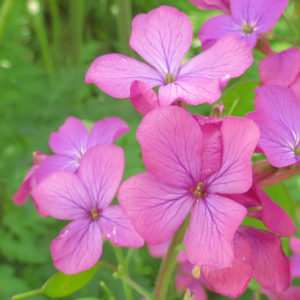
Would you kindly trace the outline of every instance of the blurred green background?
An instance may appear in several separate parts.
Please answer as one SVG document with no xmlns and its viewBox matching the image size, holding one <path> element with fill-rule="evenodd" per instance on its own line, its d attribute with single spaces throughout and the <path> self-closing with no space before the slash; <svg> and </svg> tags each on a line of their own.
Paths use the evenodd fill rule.
<svg viewBox="0 0 300 300">
<path fill-rule="evenodd" d="M 0 299 L 10 299 L 13 295 L 41 287 L 56 271 L 52 264 L 49 245 L 63 227 L 65 222 L 40 217 L 35 211 L 33 204 L 29 201 L 23 206 L 17 207 L 11 199 L 32 164 L 32 151 L 52 154 L 48 145 L 49 134 L 59 128 L 69 115 L 85 120 L 96 121 L 107 116 L 117 116 L 125 120 L 132 130 L 116 142 L 125 149 L 126 163 L 124 179 L 144 170 L 139 146 L 135 138 L 135 131 L 142 117 L 133 108 L 128 99 L 114 99 L 100 91 L 96 86 L 84 84 L 85 73 L 96 56 L 114 52 L 122 53 L 140 59 L 130 48 L 128 44 L 130 33 L 130 19 L 140 13 L 145 13 L 161 5 L 169 5 L 177 7 L 190 17 L 194 30 L 194 41 L 186 59 L 201 52 L 197 34 L 202 24 L 209 18 L 219 13 L 212 11 L 201 11 L 186 0 L 131 0 L 79 0 L 44 0 L 36 1 L 14 0 L 1 0 L 0 5 L 0 221 Z M 241 116 L 253 109 L 253 89 L 259 79 L 257 65 L 264 55 L 254 50 L 255 61 L 252 67 L 241 77 L 230 82 L 223 92 L 223 99 L 229 108 L 237 97 L 241 99 L 231 114 Z M 134 251 L 130 271 L 132 278 L 149 290 L 153 288 L 161 260 L 152 259 L 144 247 Z M 108 295 L 98 283 L 103 280 L 119 300 L 124 299 L 121 280 L 112 278 L 110 270 L 99 269 L 93 280 L 81 290 L 63 299 L 80 299 L 86 297 L 95 297 L 99 299 L 109 299 Z M 293 201 L 283 199 L 287 209 L 292 213 L 298 209 L 300 197 L 299 175 L 286 182 Z M 282 17 L 274 29 L 275 34 L 287 40 L 298 38 Z M 110 244 L 105 243 L 101 260 L 117 264 Z M 281 51 L 290 47 L 293 43 L 271 38 L 271 45 L 275 51 Z M 299 20 L 294 17 L 294 3 L 292 0 L 285 14 L 295 28 L 299 27 Z M 211 108 L 208 104 L 189 108 L 192 113 L 209 115 Z M 252 293 L 249 289 L 241 299 L 252 299 Z M 182 299 L 172 287 L 174 291 L 169 299 Z M 211 293 L 208 299 L 228 299 Z M 49 299 L 45 296 L 39 295 L 32 298 L 36 300 Z M 142 298 L 135 294 L 137 300 Z"/>
</svg>

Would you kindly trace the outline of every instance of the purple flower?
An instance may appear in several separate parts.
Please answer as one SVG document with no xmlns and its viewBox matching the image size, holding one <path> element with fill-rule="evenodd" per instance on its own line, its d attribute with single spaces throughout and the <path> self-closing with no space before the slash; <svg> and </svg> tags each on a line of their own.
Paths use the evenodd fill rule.
<svg viewBox="0 0 300 300">
<path fill-rule="evenodd" d="M 51 216 L 58 219 L 73 221 L 64 228 L 56 239 L 51 244 L 51 251 L 55 267 L 67 274 L 74 274 L 89 269 L 98 261 L 102 251 L 102 235 L 116 246 L 135 247 L 141 247 L 144 243 L 142 238 L 135 231 L 130 221 L 124 214 L 119 205 L 109 206 L 118 188 L 122 178 L 124 166 L 124 154 L 122 149 L 114 145 L 105 144 L 95 146 L 88 150 L 83 156 L 80 162 L 78 171 L 76 175 L 68 171 L 59 171 L 55 172 L 48 177 L 32 191 L 32 193 L 38 204 Z"/>
<path fill-rule="evenodd" d="M 231 15 L 220 15 L 212 18 L 205 22 L 199 33 L 199 38 L 202 44 L 202 49 L 208 49 L 220 39 L 228 34 L 233 34 L 245 40 L 252 49 L 256 44 L 257 40 L 257 36 L 271 30 L 285 9 L 289 1 L 290 0 L 231 0 Z"/>
<path fill-rule="evenodd" d="M 189 18 L 183 13 L 172 7 L 162 6 L 151 11 L 147 14 L 141 14 L 135 17 L 132 23 L 132 34 L 130 40 L 130 46 L 153 67 L 139 61 L 119 54 L 110 54 L 99 57 L 94 61 L 86 74 L 86 83 L 94 83 L 104 92 L 115 98 L 126 98 L 130 96 L 130 88 L 133 81 L 138 80 L 152 88 L 159 86 L 158 95 L 160 106 L 166 106 L 171 104 L 176 100 L 181 100 L 189 104 L 194 105 L 206 102 L 213 103 L 221 96 L 220 83 L 226 82 L 231 78 L 240 76 L 252 63 L 253 59 L 250 49 L 244 41 L 232 35 L 223 38 L 210 50 L 200 54 L 189 60 L 181 66 L 182 60 L 192 44 L 193 30 Z"/>
<path fill-rule="evenodd" d="M 300 163 L 300 117 L 300 103 L 296 96 L 291 89 L 276 85 L 266 85 L 254 90 L 257 94 L 254 105 L 256 110 L 247 114 L 246 118 L 253 120 L 257 124 L 261 131 L 261 135 L 258 146 L 266 156 L 270 163 L 272 165 L 278 168 L 284 167 L 298 163 Z"/>
<path fill-rule="evenodd" d="M 210 124 L 203 133 L 195 119 L 183 109 L 171 106 L 156 109 L 145 116 L 140 125 L 137 132 L 137 139 L 141 145 L 144 163 L 148 172 L 136 175 L 128 179 L 121 185 L 118 195 L 119 201 L 125 213 L 131 220 L 138 233 L 149 243 L 155 245 L 166 242 L 180 226 L 191 210 L 191 219 L 187 235 L 186 250 L 189 262 L 202 266 L 212 266 L 219 269 L 227 267 L 233 259 L 233 245 L 232 241 L 236 230 L 247 213 L 246 208 L 229 199 L 218 195 L 222 193 L 230 194 L 246 192 L 251 186 L 252 182 L 251 157 L 259 137 L 259 131 L 255 124 L 246 119 L 231 117 L 225 118 L 220 128 Z"/>
<path fill-rule="evenodd" d="M 230 14 L 230 4 L 231 0 L 187 0 L 190 2 L 196 5 L 199 9 L 204 10 L 219 10 L 225 13 L 226 14 Z"/>
<path fill-rule="evenodd" d="M 57 154 L 48 157 L 47 159 L 42 162 L 36 175 L 38 183 L 39 183 L 53 172 L 59 170 L 67 170 L 71 172 L 76 172 L 79 166 L 80 159 L 89 148 L 99 144 L 111 144 L 118 138 L 125 133 L 129 131 L 129 128 L 125 122 L 119 118 L 115 117 L 111 117 L 100 120 L 96 122 L 90 132 L 86 127 L 81 120 L 73 117 L 68 117 L 63 125 L 60 127 L 58 132 L 51 133 L 49 141 L 50 148 Z"/>
</svg>

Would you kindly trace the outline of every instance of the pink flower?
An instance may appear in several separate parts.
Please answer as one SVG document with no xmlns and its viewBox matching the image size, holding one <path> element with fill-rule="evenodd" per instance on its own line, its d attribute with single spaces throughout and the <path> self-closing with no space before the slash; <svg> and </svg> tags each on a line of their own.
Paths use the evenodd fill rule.
<svg viewBox="0 0 300 300">
<path fill-rule="evenodd" d="M 276 85 L 267 85 L 254 89 L 257 94 L 254 105 L 256 110 L 247 114 L 246 118 L 253 120 L 257 124 L 261 131 L 261 135 L 258 146 L 266 156 L 271 165 L 280 168 L 300 163 L 300 117 L 300 104 L 295 94 L 288 88 Z"/>
<path fill-rule="evenodd" d="M 137 138 L 141 146 L 145 166 L 148 172 L 136 175 L 126 180 L 120 187 L 118 197 L 125 214 L 129 217 L 137 231 L 148 243 L 156 245 L 166 242 L 180 226 L 191 210 L 191 219 L 187 234 L 186 250 L 189 262 L 202 266 L 212 266 L 219 269 L 227 267 L 233 259 L 233 245 L 232 241 L 236 230 L 247 213 L 246 208 L 229 199 L 218 195 L 222 193 L 230 194 L 246 192 L 252 185 L 251 157 L 259 136 L 259 131 L 255 124 L 246 119 L 228 117 L 224 119 L 221 128 L 209 127 L 203 132 L 195 119 L 183 109 L 171 106 L 157 109 L 145 115 L 137 131 Z"/>
<path fill-rule="evenodd" d="M 51 216 L 58 219 L 73 221 L 64 228 L 56 239 L 51 244 L 51 251 L 55 266 L 61 271 L 67 274 L 74 274 L 89 269 L 98 261 L 102 251 L 102 235 L 116 246 L 135 247 L 141 247 L 143 244 L 143 240 L 135 231 L 130 221 L 124 214 L 119 205 L 109 206 L 117 190 L 122 178 L 124 166 L 124 154 L 122 149 L 114 145 L 105 144 L 95 146 L 88 150 L 83 156 L 80 162 L 78 171 L 76 175 L 68 171 L 58 171 L 53 173 L 33 189 L 32 193 L 38 204 L 43 209 Z"/>
<path fill-rule="evenodd" d="M 11 197 L 15 204 L 20 205 L 21 205 L 25 204 L 30 194 L 32 189 L 36 186 L 37 182 L 36 177 L 37 169 L 38 171 L 41 162 L 45 160 L 48 156 L 48 155 L 41 154 L 41 153 L 37 151 L 33 153 L 33 160 L 34 164 L 31 168 L 27 173 L 24 178 L 21 185 L 16 193 Z M 47 215 L 37 204 L 33 197 L 32 199 L 34 204 L 35 204 L 37 212 L 42 216 L 46 217 Z"/>
<path fill-rule="evenodd" d="M 293 278 L 300 278 L 300 239 L 296 238 L 297 237 L 292 237 L 290 240 L 290 246 L 291 250 L 295 253 L 291 256 L 290 261 L 291 259 L 292 273 Z"/>
<path fill-rule="evenodd" d="M 96 122 L 90 132 L 86 127 L 81 120 L 73 117 L 68 117 L 63 125 L 60 127 L 58 132 L 51 133 L 49 141 L 50 147 L 55 154 L 49 157 L 41 163 L 40 167 L 37 173 L 37 181 L 39 183 L 53 172 L 59 170 L 67 170 L 71 172 L 76 172 L 79 166 L 80 159 L 89 148 L 99 144 L 111 144 L 118 138 L 125 133 L 129 131 L 129 128 L 124 121 L 117 117 L 111 117 L 100 120 Z"/>
<path fill-rule="evenodd" d="M 199 9 L 204 10 L 219 10 L 225 13 L 226 14 L 230 14 L 230 2 L 233 0 L 187 0 L 189 1 L 197 6 Z"/>
<path fill-rule="evenodd" d="M 272 29 L 288 4 L 289 0 L 231 0 L 231 15 L 220 15 L 212 18 L 205 22 L 199 33 L 199 38 L 202 44 L 202 49 L 207 49 L 216 43 L 216 41 L 228 34 L 233 34 L 245 40 L 252 49 L 256 44 L 257 40 L 257 36 L 262 34 Z"/>
<path fill-rule="evenodd" d="M 260 61 L 259 66 L 259 74 L 263 85 L 268 84 L 275 84 L 291 88 L 295 93 L 300 100 L 300 52 L 297 47 L 293 47 L 281 52 L 265 58 Z"/>
<path fill-rule="evenodd" d="M 231 78 L 240 76 L 252 63 L 253 59 L 250 49 L 245 42 L 232 35 L 223 38 L 210 50 L 200 54 L 189 60 L 181 66 L 182 60 L 192 44 L 193 30 L 189 18 L 183 13 L 172 7 L 162 6 L 151 11 L 147 14 L 141 14 L 135 17 L 132 23 L 132 34 L 130 40 L 131 47 L 153 67 L 131 58 L 118 54 L 110 54 L 99 57 L 94 61 L 86 74 L 86 83 L 94 83 L 104 92 L 115 98 L 126 98 L 130 96 L 130 88 L 133 81 L 138 80 L 151 88 L 159 86 L 158 98 L 160 107 L 172 104 L 175 100 L 181 100 L 189 104 L 194 105 L 206 102 L 213 103 L 221 96 L 220 83 L 227 81 Z"/>
<path fill-rule="evenodd" d="M 227 268 L 220 270 L 215 269 L 211 267 L 203 267 L 201 272 L 209 288 L 216 292 L 230 297 L 235 298 L 242 294 L 246 289 L 252 275 L 262 287 L 278 295 L 280 295 L 289 288 L 291 281 L 290 263 L 283 251 L 281 241 L 275 234 L 249 226 L 240 226 L 234 238 L 234 258 L 232 262 Z"/>
</svg>

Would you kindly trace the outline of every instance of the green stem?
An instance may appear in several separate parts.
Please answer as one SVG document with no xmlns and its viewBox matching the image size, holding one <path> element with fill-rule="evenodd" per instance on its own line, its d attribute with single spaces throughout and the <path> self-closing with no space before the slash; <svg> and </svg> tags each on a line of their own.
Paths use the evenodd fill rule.
<svg viewBox="0 0 300 300">
<path fill-rule="evenodd" d="M 294 45 L 296 44 L 296 41 L 293 39 L 285 38 L 277 35 L 273 35 L 273 38 L 278 40 L 287 42 Z"/>
<path fill-rule="evenodd" d="M 43 11 L 38 10 L 37 12 L 31 12 L 31 15 L 33 23 L 40 45 L 43 57 L 49 77 L 52 74 L 53 70 L 53 64 L 47 36 L 46 31 L 44 24 L 44 18 Z M 37 0 L 37 5 L 40 5 L 40 2 Z"/>
<path fill-rule="evenodd" d="M 260 295 L 261 295 L 259 291 L 254 291 L 255 299 L 256 300 L 260 300 Z"/>
<path fill-rule="evenodd" d="M 56 55 L 56 57 L 59 57 L 60 47 L 61 26 L 60 22 L 59 11 L 57 3 L 57 0 L 50 0 L 49 3 L 50 3 L 50 7 L 52 24 L 52 39 L 54 51 L 53 51 Z"/>
<path fill-rule="evenodd" d="M 129 275 L 128 274 L 128 267 L 126 266 L 124 258 L 122 253 L 122 249 L 119 247 L 114 246 L 115 253 L 118 261 L 119 266 L 120 266 L 123 268 L 125 276 Z M 132 292 L 130 287 L 131 286 L 127 284 L 126 281 L 123 280 L 123 287 L 125 294 L 127 300 L 133 300 L 133 297 Z"/>
<path fill-rule="evenodd" d="M 128 268 L 130 261 L 132 257 L 133 253 L 135 249 L 133 248 L 129 248 L 125 258 L 125 264 L 127 268 Z"/>
<path fill-rule="evenodd" d="M 176 259 L 178 255 L 179 251 L 179 247 L 176 247 L 181 244 L 185 233 L 188 226 L 190 218 L 188 216 L 182 224 L 175 234 L 174 234 L 167 253 L 164 258 L 162 262 L 159 274 L 157 279 L 155 291 L 155 297 L 159 300 L 165 300 L 167 295 L 168 288 L 171 277 L 176 264 Z"/>
<path fill-rule="evenodd" d="M 132 19 L 131 6 L 131 0 L 117 0 L 117 4 L 119 9 L 117 16 L 118 31 L 119 37 L 120 46 L 122 54 L 133 57 L 134 53 L 129 44 L 129 41 L 131 33 L 131 23 Z"/>
<path fill-rule="evenodd" d="M 78 64 L 80 59 L 82 44 L 83 40 L 83 36 L 84 14 L 84 0 L 74 0 L 70 2 L 71 8 L 71 28 L 73 43 L 73 60 L 74 64 Z"/>
<path fill-rule="evenodd" d="M 32 296 L 39 294 L 42 294 L 44 292 L 43 288 L 41 288 L 36 290 L 35 290 L 21 294 L 13 296 L 12 299 L 13 300 L 15 300 L 24 298 Z"/>
<path fill-rule="evenodd" d="M 117 272 L 117 268 L 114 266 L 108 263 L 101 261 L 98 262 L 99 267 L 105 267 L 112 270 L 112 271 Z"/>
<path fill-rule="evenodd" d="M 2 4 L 0 12 L 0 42 L 4 32 L 4 29 L 5 27 L 7 22 L 7 18 L 12 10 L 13 6 L 14 6 L 15 0 L 4 0 L 4 2 Z"/>
<path fill-rule="evenodd" d="M 240 99 L 238 96 L 234 101 L 231 107 L 230 108 L 230 109 L 226 115 L 227 116 L 231 116 L 238 103 Z"/>
<path fill-rule="evenodd" d="M 297 38 L 298 34 L 298 31 L 296 29 L 290 21 L 288 17 L 284 14 L 282 14 L 282 16 L 287 24 L 296 36 Z"/>
</svg>

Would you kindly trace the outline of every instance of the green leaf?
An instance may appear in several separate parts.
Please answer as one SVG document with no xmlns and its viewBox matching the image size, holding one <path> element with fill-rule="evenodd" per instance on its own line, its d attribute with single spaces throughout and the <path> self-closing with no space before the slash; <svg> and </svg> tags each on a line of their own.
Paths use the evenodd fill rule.
<svg viewBox="0 0 300 300">
<path fill-rule="evenodd" d="M 55 298 L 63 297 L 73 293 L 85 286 L 94 276 L 98 268 L 98 263 L 90 269 L 77 274 L 72 275 L 68 275 L 61 272 L 57 273 L 48 280 L 43 287 L 44 292 L 47 296 Z"/>
<path fill-rule="evenodd" d="M 257 82 L 245 82 L 240 84 L 234 85 L 227 90 L 221 100 L 223 104 L 227 109 L 227 114 L 233 116 L 243 117 L 249 112 L 254 110 L 254 105 L 253 105 L 255 94 L 253 90 L 260 84 Z"/>
<path fill-rule="evenodd" d="M 249 283 L 248 288 L 249 288 L 255 291 L 260 291 L 262 288 L 258 282 L 252 277 L 250 282 Z"/>
</svg>

